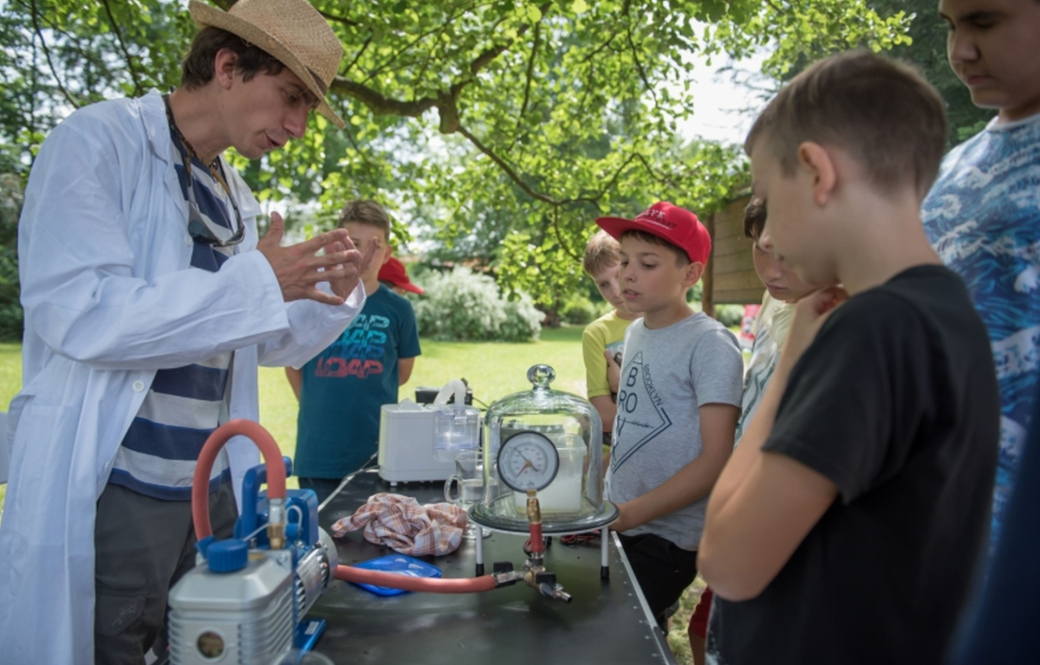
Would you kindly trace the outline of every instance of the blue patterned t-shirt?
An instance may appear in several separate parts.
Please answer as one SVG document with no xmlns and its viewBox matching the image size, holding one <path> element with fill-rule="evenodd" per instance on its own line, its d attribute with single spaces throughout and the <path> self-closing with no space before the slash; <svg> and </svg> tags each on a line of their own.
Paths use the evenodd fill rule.
<svg viewBox="0 0 1040 665">
<path fill-rule="evenodd" d="M 922 216 L 925 230 L 944 263 L 963 278 L 989 331 L 1000 388 L 1002 405 L 1001 436 L 995 494 L 991 542 L 996 542 L 1004 509 L 1010 495 L 1014 476 L 1035 413 L 1040 381 L 1040 114 L 1020 121 L 998 124 L 995 120 L 982 132 L 950 152 L 944 160 L 938 180 L 923 203 Z"/>
</svg>

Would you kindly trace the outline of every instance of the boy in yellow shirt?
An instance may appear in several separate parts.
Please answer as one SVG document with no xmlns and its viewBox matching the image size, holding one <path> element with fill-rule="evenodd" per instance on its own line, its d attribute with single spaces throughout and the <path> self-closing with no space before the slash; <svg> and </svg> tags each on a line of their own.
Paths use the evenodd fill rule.
<svg viewBox="0 0 1040 665">
<path fill-rule="evenodd" d="M 616 413 L 616 375 L 613 389 L 608 380 L 608 372 L 611 368 L 618 372 L 626 329 L 637 316 L 626 309 L 618 282 L 620 262 L 620 246 L 618 241 L 600 229 L 587 244 L 583 264 L 584 270 L 594 282 L 600 294 L 614 309 L 591 323 L 584 329 L 582 340 L 583 357 L 586 370 L 586 392 L 589 400 L 597 410 L 602 420 L 604 444 L 609 445 L 612 435 L 612 428 Z"/>
</svg>

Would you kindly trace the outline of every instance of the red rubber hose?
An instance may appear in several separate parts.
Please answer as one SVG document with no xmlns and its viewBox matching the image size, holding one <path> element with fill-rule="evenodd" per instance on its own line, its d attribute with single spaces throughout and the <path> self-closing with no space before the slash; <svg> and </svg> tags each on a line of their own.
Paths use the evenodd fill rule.
<svg viewBox="0 0 1040 665">
<path fill-rule="evenodd" d="M 467 593 L 487 591 L 496 588 L 496 580 L 491 574 L 472 578 L 431 578 L 413 577 L 408 575 L 369 570 L 340 564 L 334 571 L 334 578 L 348 582 L 362 583 L 420 592 L 449 593 Z"/>
<path fill-rule="evenodd" d="M 242 435 L 251 439 L 261 451 L 265 460 L 267 476 L 268 497 L 285 499 L 286 495 L 286 475 L 280 449 L 269 432 L 259 424 L 253 421 L 242 419 L 234 419 L 217 428 L 205 442 L 199 455 L 194 474 L 192 492 L 192 512 L 196 536 L 199 541 L 212 535 L 212 529 L 209 512 L 209 484 L 212 467 L 218 453 L 230 438 L 237 435 Z"/>
<path fill-rule="evenodd" d="M 529 550 L 532 554 L 542 552 L 545 550 L 542 532 L 542 523 L 530 523 L 530 541 Z"/>
</svg>

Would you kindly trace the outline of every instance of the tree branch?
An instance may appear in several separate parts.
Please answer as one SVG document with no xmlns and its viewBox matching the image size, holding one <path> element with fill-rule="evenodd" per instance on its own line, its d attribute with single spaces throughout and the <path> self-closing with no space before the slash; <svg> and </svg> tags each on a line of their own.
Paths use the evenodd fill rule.
<svg viewBox="0 0 1040 665">
<path fill-rule="evenodd" d="M 320 11 L 321 14 L 326 20 L 351 27 L 361 27 L 360 23 L 332 13 L 327 11 Z"/>
<path fill-rule="evenodd" d="M 459 117 L 457 105 L 458 96 L 466 86 L 473 82 L 480 71 L 511 46 L 514 40 L 488 48 L 477 56 L 469 65 L 469 74 L 452 84 L 447 92 L 443 92 L 436 97 L 426 97 L 406 102 L 390 98 L 363 83 L 356 83 L 338 75 L 330 87 L 335 91 L 346 95 L 363 103 L 376 115 L 399 115 L 409 117 L 418 117 L 431 108 L 436 107 L 441 114 L 440 131 L 449 135 L 457 130 Z M 531 25 L 527 24 L 518 29 L 517 36 L 522 36 Z M 549 3 L 542 6 L 548 11 Z"/>
<path fill-rule="evenodd" d="M 519 134 L 530 98 L 530 92 L 532 84 L 535 61 L 540 43 L 541 34 L 540 22 L 535 25 L 532 46 L 530 56 L 526 70 L 526 78 L 522 103 L 517 119 L 516 129 L 514 130 L 517 134 L 516 140 L 519 140 Z"/>
<path fill-rule="evenodd" d="M 109 0 L 102 0 L 105 11 L 113 30 L 120 48 L 126 58 L 129 72 L 134 85 L 134 97 L 140 96 L 140 82 L 138 78 L 138 74 L 132 57 L 127 48 L 118 25 L 112 12 L 110 7 Z"/>
<path fill-rule="evenodd" d="M 631 32 L 630 28 L 626 28 L 626 39 L 631 50 L 634 62 L 640 77 L 642 80 L 646 88 L 650 93 L 656 106 L 657 103 L 657 99 L 655 91 L 651 86 L 640 59 L 634 43 L 631 36 Z"/>
<path fill-rule="evenodd" d="M 610 45 L 612 41 L 617 35 L 615 33 L 610 35 L 608 39 L 582 59 L 582 63 L 588 63 L 604 49 Z"/>
<path fill-rule="evenodd" d="M 537 191 L 521 178 L 514 168 L 460 124 L 455 129 L 468 140 L 482 153 L 490 159 L 523 191 L 531 197 L 554 207 L 577 203 L 585 203 L 596 204 L 614 185 L 620 176 L 632 161 L 642 156 L 634 153 L 628 156 L 611 177 L 595 195 L 584 196 L 562 199 L 557 199 Z"/>
<path fill-rule="evenodd" d="M 388 60 L 379 65 L 369 73 L 368 77 L 363 82 L 369 81 L 378 73 L 384 70 L 400 56 L 408 51 L 419 42 L 434 33 L 443 33 L 447 26 L 468 11 L 479 9 L 483 5 L 477 4 L 466 8 L 462 8 L 457 14 L 450 14 L 448 18 L 440 25 L 430 30 L 422 32 L 418 36 L 403 47 L 391 55 Z M 421 82 L 427 64 L 424 64 L 420 73 L 416 80 L 417 83 Z M 428 54 L 427 63 L 429 58 L 433 54 Z"/>
<path fill-rule="evenodd" d="M 443 26 L 438 26 L 437 28 L 420 33 L 418 36 L 403 47 L 391 55 L 388 60 L 380 64 L 370 71 L 363 82 L 371 80 L 377 74 L 386 68 L 400 56 L 409 50 L 416 44 L 435 32 L 443 30 Z"/>
<path fill-rule="evenodd" d="M 459 125 L 456 130 L 470 141 L 476 148 L 494 162 L 520 189 L 533 198 L 553 206 L 560 205 L 560 202 L 549 196 L 536 191 L 517 174 L 515 170 L 494 152 L 473 135 L 464 127 Z"/>
<path fill-rule="evenodd" d="M 420 117 L 424 112 L 437 105 L 437 98 L 427 97 L 407 102 L 392 99 L 365 85 L 357 83 L 338 75 L 333 81 L 331 89 L 359 101 L 369 108 L 376 115 L 399 115 L 407 117 Z"/>
<path fill-rule="evenodd" d="M 350 143 L 366 165 L 371 165 L 371 161 L 368 158 L 367 154 L 361 148 L 357 142 L 348 122 L 344 129 Z"/>
<path fill-rule="evenodd" d="M 559 206 L 553 206 L 553 221 L 552 223 L 555 235 L 560 247 L 575 261 L 581 261 L 581 258 L 576 253 L 572 251 L 568 243 L 564 242 L 561 233 L 559 225 Z"/>
<path fill-rule="evenodd" d="M 79 108 L 79 104 L 74 100 L 63 84 L 51 59 L 49 50 L 39 25 L 37 8 L 35 0 L 31 0 L 31 13 L 35 34 L 39 37 L 43 51 L 51 73 L 55 80 L 60 91 L 67 101 L 75 108 Z"/>
<path fill-rule="evenodd" d="M 373 38 L 371 33 L 366 39 L 351 62 L 343 71 L 344 75 L 350 71 L 355 66 L 370 44 Z"/>
<path fill-rule="evenodd" d="M 655 180 L 676 190 L 679 186 L 671 179 L 657 174 L 649 163 L 644 155 L 639 154 L 635 156 L 643 165 L 648 174 Z"/>
<path fill-rule="evenodd" d="M 623 162 L 614 174 L 595 197 L 590 199 L 577 199 L 574 201 L 583 200 L 592 203 L 598 202 L 604 195 L 608 191 L 612 188 L 621 174 L 636 157 L 640 156 L 634 153 Z"/>
</svg>

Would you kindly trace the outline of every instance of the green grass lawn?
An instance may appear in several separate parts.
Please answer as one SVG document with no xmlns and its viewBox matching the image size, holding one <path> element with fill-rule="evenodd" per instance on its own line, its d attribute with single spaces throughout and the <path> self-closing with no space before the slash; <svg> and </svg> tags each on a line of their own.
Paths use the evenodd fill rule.
<svg viewBox="0 0 1040 665">
<path fill-rule="evenodd" d="M 20 389 L 21 385 L 21 344 L 7 343 L 0 343 L 0 411 L 7 411 L 7 406 Z M 6 489 L 6 484 L 0 484 L 0 512 L 2 510 Z"/>
<path fill-rule="evenodd" d="M 540 341 L 530 343 L 490 343 L 421 341 L 422 355 L 418 358 L 410 381 L 401 388 L 400 398 L 413 397 L 416 386 L 439 387 L 454 378 L 465 378 L 473 390 L 475 399 L 487 404 L 513 393 L 530 389 L 526 376 L 527 369 L 534 364 L 542 363 L 551 365 L 557 373 L 553 388 L 584 396 L 584 369 L 581 351 L 581 326 L 543 330 Z M 297 403 L 281 368 L 261 368 L 259 373 L 260 421 L 272 434 L 285 455 L 292 457 L 295 450 Z M 21 346 L 17 344 L 0 344 L 0 409 L 4 409 L 21 387 Z M 686 631 L 689 616 L 696 604 L 700 589 L 691 588 L 682 599 L 679 613 L 672 618 L 668 640 L 678 663 L 685 665 L 691 662 Z M 0 484 L 0 511 L 6 486 Z"/>
</svg>

